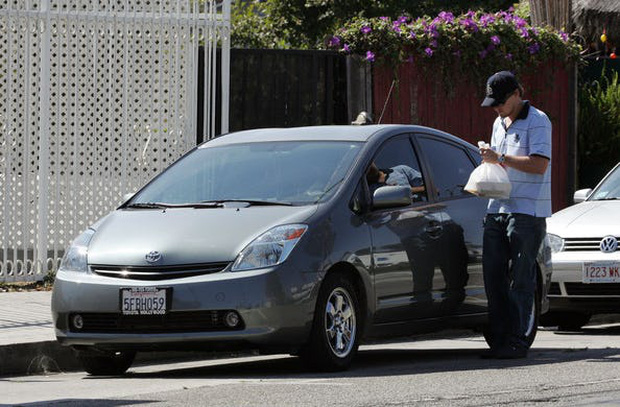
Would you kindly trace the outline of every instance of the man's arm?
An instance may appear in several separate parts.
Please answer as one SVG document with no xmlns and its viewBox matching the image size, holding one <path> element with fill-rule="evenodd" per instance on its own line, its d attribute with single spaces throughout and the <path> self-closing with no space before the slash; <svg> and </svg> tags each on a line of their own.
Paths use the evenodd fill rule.
<svg viewBox="0 0 620 407">
<path fill-rule="evenodd" d="M 510 167 L 523 172 L 538 174 L 544 174 L 549 163 L 549 158 L 539 155 L 521 156 L 505 155 L 503 165 Z M 494 163 L 499 163 L 499 154 L 490 148 L 481 148 L 480 150 L 483 162 Z"/>
</svg>

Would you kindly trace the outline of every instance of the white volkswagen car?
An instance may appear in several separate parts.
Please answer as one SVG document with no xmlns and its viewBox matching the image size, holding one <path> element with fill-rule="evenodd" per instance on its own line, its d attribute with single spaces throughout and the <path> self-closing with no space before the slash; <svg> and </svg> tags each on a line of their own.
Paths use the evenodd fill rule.
<svg viewBox="0 0 620 407">
<path fill-rule="evenodd" d="M 563 330 L 577 330 L 587 323 L 593 314 L 620 313 L 620 252 L 617 247 L 620 236 L 620 162 L 603 179 L 595 189 L 584 189 L 575 192 L 574 197 L 576 204 L 556 213 L 548 220 L 547 231 L 552 250 L 553 275 L 549 293 L 550 305 L 550 312 L 543 316 L 541 321 L 543 325 L 556 326 Z"/>
</svg>

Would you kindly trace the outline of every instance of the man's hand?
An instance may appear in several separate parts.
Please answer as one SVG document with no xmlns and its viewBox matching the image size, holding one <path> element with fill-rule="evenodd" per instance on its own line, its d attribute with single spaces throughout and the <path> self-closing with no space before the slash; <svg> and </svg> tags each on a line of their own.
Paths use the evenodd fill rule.
<svg viewBox="0 0 620 407">
<path fill-rule="evenodd" d="M 523 156 L 519 156 L 505 155 L 504 158 L 503 165 L 524 172 L 536 174 L 544 174 L 549 164 L 549 158 L 537 155 Z M 499 154 L 490 148 L 480 148 L 480 152 L 483 162 L 495 164 L 499 162 Z"/>
</svg>

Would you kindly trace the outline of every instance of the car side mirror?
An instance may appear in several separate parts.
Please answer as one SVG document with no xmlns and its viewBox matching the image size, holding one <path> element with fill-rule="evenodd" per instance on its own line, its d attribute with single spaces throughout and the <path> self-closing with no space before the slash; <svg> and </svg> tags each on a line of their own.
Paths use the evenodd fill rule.
<svg viewBox="0 0 620 407">
<path fill-rule="evenodd" d="M 590 195 L 592 191 L 591 187 L 586 189 L 582 189 L 575 192 L 573 198 L 575 204 L 580 203 L 586 200 L 589 195 Z"/>
<path fill-rule="evenodd" d="M 412 201 L 411 194 L 411 188 L 404 186 L 382 186 L 375 190 L 373 194 L 373 200 L 372 205 L 373 209 L 380 209 L 400 207 L 411 205 Z"/>
</svg>

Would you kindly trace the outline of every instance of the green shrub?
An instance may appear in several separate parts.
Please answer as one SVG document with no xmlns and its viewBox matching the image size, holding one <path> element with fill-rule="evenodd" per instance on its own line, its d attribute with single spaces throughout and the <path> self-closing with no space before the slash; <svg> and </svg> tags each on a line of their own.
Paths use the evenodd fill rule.
<svg viewBox="0 0 620 407">
<path fill-rule="evenodd" d="M 614 72 L 609 76 L 604 69 L 600 79 L 582 85 L 579 90 L 578 137 L 578 182 L 579 188 L 594 187 L 609 170 L 620 161 L 620 84 L 618 72 Z"/>
</svg>

